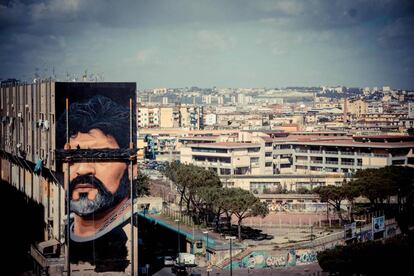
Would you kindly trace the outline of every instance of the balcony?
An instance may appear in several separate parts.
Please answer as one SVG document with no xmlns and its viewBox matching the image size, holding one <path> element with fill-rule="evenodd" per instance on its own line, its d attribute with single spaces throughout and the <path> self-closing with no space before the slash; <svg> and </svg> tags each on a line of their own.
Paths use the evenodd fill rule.
<svg viewBox="0 0 414 276">
<path fill-rule="evenodd" d="M 340 153 L 337 151 L 325 151 L 325 154 L 337 155 Z"/>
<path fill-rule="evenodd" d="M 389 154 L 375 154 L 374 152 L 373 156 L 378 157 L 389 157 Z"/>
<path fill-rule="evenodd" d="M 356 163 L 352 162 L 341 162 L 341 165 L 348 165 L 352 166 Z"/>
<path fill-rule="evenodd" d="M 331 164 L 338 165 L 338 161 L 327 161 L 324 163 L 329 164 Z"/>
</svg>

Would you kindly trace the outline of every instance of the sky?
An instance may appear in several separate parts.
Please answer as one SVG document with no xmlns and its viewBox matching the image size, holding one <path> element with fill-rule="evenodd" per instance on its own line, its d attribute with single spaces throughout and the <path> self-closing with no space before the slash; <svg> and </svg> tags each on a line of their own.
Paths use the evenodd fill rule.
<svg viewBox="0 0 414 276">
<path fill-rule="evenodd" d="M 85 72 L 105 81 L 136 81 L 139 88 L 174 87 L 266 87 L 341 85 L 349 87 L 386 86 L 403 89 L 414 89 L 414 1 L 410 0 L 198 0 L 15 0 L 0 0 L 0 79 L 16 78 L 23 80 L 32 80 L 37 75 L 43 78 L 53 76 L 60 80 L 82 76 Z"/>
</svg>

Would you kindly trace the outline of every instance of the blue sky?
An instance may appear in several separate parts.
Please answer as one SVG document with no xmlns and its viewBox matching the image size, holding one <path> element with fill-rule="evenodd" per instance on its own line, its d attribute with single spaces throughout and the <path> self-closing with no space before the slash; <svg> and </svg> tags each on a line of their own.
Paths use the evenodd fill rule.
<svg viewBox="0 0 414 276">
<path fill-rule="evenodd" d="M 390 85 L 397 88 L 414 88 L 414 1 L 366 0 L 308 0 L 304 1 L 288 0 L 203 0 L 160 0 L 132 1 L 85 0 L 11 1 L 0 1 L 0 79 L 12 78 L 32 79 L 36 73 L 42 76 L 50 76 L 53 70 L 59 79 L 64 80 L 67 74 L 80 76 L 86 69 L 89 74 L 103 75 L 106 81 L 136 81 L 139 88 L 196 86 L 203 87 L 265 87 L 339 85 L 360 87 Z"/>
</svg>

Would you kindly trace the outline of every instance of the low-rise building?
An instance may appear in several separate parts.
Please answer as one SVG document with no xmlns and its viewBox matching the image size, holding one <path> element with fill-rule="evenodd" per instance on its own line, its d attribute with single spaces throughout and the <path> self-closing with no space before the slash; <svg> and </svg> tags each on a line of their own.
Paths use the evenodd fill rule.
<svg viewBox="0 0 414 276">
<path fill-rule="evenodd" d="M 255 189 L 261 190 L 261 183 L 270 189 L 281 187 L 291 190 L 295 190 L 300 187 L 311 188 L 320 185 L 340 185 L 344 178 L 350 177 L 358 170 L 370 168 L 378 168 L 393 165 L 414 165 L 414 137 L 410 136 L 393 135 L 373 136 L 345 136 L 343 132 L 339 133 L 326 132 L 322 135 L 305 133 L 285 136 L 279 135 L 272 137 L 271 133 L 259 132 L 240 132 L 238 138 L 238 142 L 189 143 L 180 148 L 180 159 L 183 163 L 197 165 L 217 173 L 222 179 L 224 183 L 250 190 Z M 328 180 L 321 181 L 318 176 L 322 176 Z M 284 179 L 275 182 L 275 178 Z"/>
</svg>

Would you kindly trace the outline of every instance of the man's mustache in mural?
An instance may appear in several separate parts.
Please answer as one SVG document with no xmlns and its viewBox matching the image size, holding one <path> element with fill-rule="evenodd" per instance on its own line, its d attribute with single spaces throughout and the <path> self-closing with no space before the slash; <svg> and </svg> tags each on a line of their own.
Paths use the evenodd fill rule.
<svg viewBox="0 0 414 276">
<path fill-rule="evenodd" d="M 129 194 L 128 177 L 129 176 L 126 169 L 120 183 L 118 190 L 113 194 L 107 189 L 101 180 L 92 175 L 79 175 L 70 182 L 69 190 L 71 195 L 70 207 L 73 212 L 82 217 L 90 217 L 111 207 L 117 204 Z"/>
</svg>

